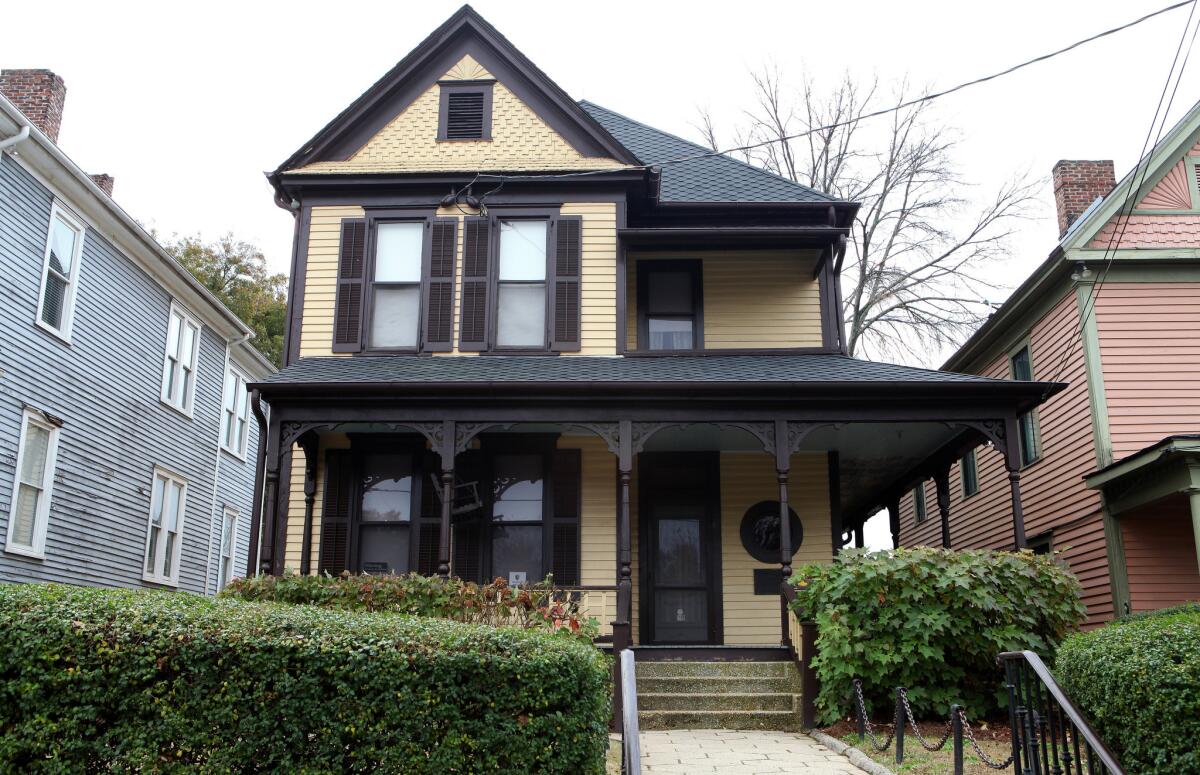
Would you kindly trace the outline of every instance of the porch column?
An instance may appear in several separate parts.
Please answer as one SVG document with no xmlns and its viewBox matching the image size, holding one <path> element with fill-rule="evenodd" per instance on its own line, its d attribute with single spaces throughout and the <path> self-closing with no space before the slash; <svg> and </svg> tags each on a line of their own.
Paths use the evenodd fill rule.
<svg viewBox="0 0 1200 775">
<path fill-rule="evenodd" d="M 900 505 L 898 500 L 894 500 L 887 505 L 887 509 L 889 518 L 889 528 L 893 544 L 893 548 L 899 548 L 900 528 Z"/>
<path fill-rule="evenodd" d="M 936 491 L 936 500 L 940 517 L 942 548 L 951 549 L 949 480 L 950 468 L 946 466 L 935 472 L 933 477 Z"/>
<path fill-rule="evenodd" d="M 301 563 L 300 574 L 309 575 L 311 571 L 311 555 L 313 535 L 314 505 L 315 499 L 319 440 L 317 434 L 311 431 L 302 435 L 298 441 L 303 451 L 305 458 L 304 485 L 305 504 L 301 553 Z"/>
<path fill-rule="evenodd" d="M 443 421 L 441 450 L 438 450 L 441 464 L 441 485 L 442 491 L 439 535 L 438 575 L 445 580 L 450 577 L 450 548 L 451 520 L 454 492 L 456 441 L 456 428 L 454 420 Z"/>
<path fill-rule="evenodd" d="M 1014 545 L 1017 550 L 1027 548 L 1020 487 L 1020 454 L 1018 438 L 1018 428 L 1016 415 L 1005 417 L 1005 447 L 1004 451 L 1006 468 L 1009 480 L 1013 518 Z"/>
<path fill-rule="evenodd" d="M 630 494 L 633 461 L 632 442 L 632 421 L 620 420 L 618 427 L 618 475 L 619 487 L 617 537 L 617 552 L 618 566 L 616 619 L 613 623 L 613 652 L 618 653 L 631 645 L 632 590 L 631 573 Z"/>
<path fill-rule="evenodd" d="M 258 574 L 260 567 L 259 560 L 262 522 L 264 517 L 264 494 L 268 454 L 269 430 L 267 418 L 261 404 L 261 396 L 258 390 L 253 390 L 250 397 L 250 404 L 259 429 L 259 442 L 257 446 L 255 474 L 249 542 L 246 564 L 246 576 L 252 578 Z"/>
<path fill-rule="evenodd" d="M 781 585 L 786 586 L 792 574 L 792 555 L 788 482 L 790 471 L 790 449 L 787 424 L 786 420 L 776 420 L 774 433 L 780 521 L 779 539 L 780 541 Z M 781 593 L 781 643 L 785 646 L 789 645 L 790 615 L 786 598 Z"/>
<path fill-rule="evenodd" d="M 1197 557 L 1198 568 L 1200 568 L 1200 490 L 1189 490 L 1188 495 L 1189 495 L 1190 513 L 1193 530 L 1194 540 Z"/>
<path fill-rule="evenodd" d="M 283 575 L 285 568 L 288 522 L 288 510 L 290 494 L 290 473 L 292 469 L 294 455 L 291 443 L 284 448 L 281 443 L 278 456 L 279 466 L 276 478 L 276 510 L 274 518 L 274 543 L 272 557 L 272 575 Z M 285 471 L 288 481 L 283 483 Z"/>
<path fill-rule="evenodd" d="M 279 503 L 278 502 L 280 455 L 280 425 L 277 415 L 274 411 L 269 419 L 264 466 L 263 509 L 257 572 L 264 574 L 273 574 L 274 542 Z"/>
<path fill-rule="evenodd" d="M 853 530 L 854 548 L 865 548 L 865 537 L 864 532 L 865 526 L 863 522 L 860 522 Z"/>
</svg>

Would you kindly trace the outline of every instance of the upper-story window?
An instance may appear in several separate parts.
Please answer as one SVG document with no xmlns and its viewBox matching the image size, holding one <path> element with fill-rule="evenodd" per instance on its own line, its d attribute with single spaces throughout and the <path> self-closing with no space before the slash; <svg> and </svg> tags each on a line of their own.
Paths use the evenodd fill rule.
<svg viewBox="0 0 1200 775">
<path fill-rule="evenodd" d="M 1032 409 L 1017 418 L 1018 439 L 1021 465 L 1028 465 L 1039 459 L 1041 453 L 1036 410 Z M 1033 381 L 1033 367 L 1029 345 L 1025 344 L 1010 355 L 1010 373 L 1013 380 Z"/>
<path fill-rule="evenodd" d="M 701 316 L 701 262 L 692 260 L 659 260 L 638 262 L 639 315 L 638 336 L 642 348 L 657 351 L 694 350 L 703 348 Z"/>
<path fill-rule="evenodd" d="M 170 312 L 162 381 L 161 398 L 163 402 L 190 416 L 192 405 L 201 326 L 181 309 L 173 305 Z"/>
<path fill-rule="evenodd" d="M 27 408 L 23 413 L 9 517 L 5 551 L 39 558 L 44 556 L 44 550 L 55 466 L 59 425 L 43 413 Z"/>
<path fill-rule="evenodd" d="M 249 418 L 249 397 L 245 375 L 231 367 L 226 370 L 224 389 L 221 434 L 221 444 L 222 448 L 241 458 L 245 458 L 248 440 Z"/>
<path fill-rule="evenodd" d="M 438 135 L 438 140 L 449 141 L 486 141 L 491 139 L 492 111 L 492 81 L 467 81 L 441 84 Z"/>
<path fill-rule="evenodd" d="M 372 349 L 415 350 L 419 345 L 422 267 L 425 221 L 379 222 L 375 234 L 375 257 L 373 268 L 369 344 Z"/>
<path fill-rule="evenodd" d="M 546 323 L 546 292 L 548 237 L 548 220 L 500 220 L 500 225 L 496 295 L 496 343 L 497 348 L 542 349 L 546 347 L 547 332 Z"/>
<path fill-rule="evenodd" d="M 976 454 L 976 450 L 972 449 L 963 456 L 960 461 L 960 469 L 962 497 L 966 498 L 976 494 L 979 490 L 978 471 Z"/>
<path fill-rule="evenodd" d="M 69 339 L 72 324 L 78 272 L 84 239 L 84 228 L 81 222 L 56 205 L 51 210 L 50 226 L 45 253 L 37 320 L 38 325 L 65 339 Z"/>
</svg>

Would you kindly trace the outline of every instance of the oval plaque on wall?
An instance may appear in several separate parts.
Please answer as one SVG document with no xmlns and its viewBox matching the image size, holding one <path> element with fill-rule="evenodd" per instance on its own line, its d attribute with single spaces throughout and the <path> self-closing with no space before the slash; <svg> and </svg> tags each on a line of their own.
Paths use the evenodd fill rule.
<svg viewBox="0 0 1200 775">
<path fill-rule="evenodd" d="M 780 545 L 780 503 L 776 501 L 761 501 L 750 507 L 744 514 L 740 527 L 740 538 L 747 552 L 758 561 L 768 563 L 777 563 L 781 560 Z M 795 512 L 789 508 L 789 520 L 793 556 L 803 543 L 803 530 L 801 522 Z"/>
</svg>

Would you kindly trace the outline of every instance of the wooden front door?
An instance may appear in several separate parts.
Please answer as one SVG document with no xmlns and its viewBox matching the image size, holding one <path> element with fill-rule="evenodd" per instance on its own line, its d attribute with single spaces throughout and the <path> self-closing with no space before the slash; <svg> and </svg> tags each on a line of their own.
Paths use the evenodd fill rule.
<svg viewBox="0 0 1200 775">
<path fill-rule="evenodd" d="M 644 453 L 639 456 L 639 515 L 641 584 L 640 621 L 642 643 L 655 645 L 720 644 L 723 639 L 722 627 L 719 510 L 719 452 L 688 452 L 684 453 Z"/>
</svg>

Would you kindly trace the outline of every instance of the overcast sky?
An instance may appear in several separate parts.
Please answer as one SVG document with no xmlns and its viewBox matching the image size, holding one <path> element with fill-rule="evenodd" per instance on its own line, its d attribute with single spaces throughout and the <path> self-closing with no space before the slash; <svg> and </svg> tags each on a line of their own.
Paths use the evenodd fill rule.
<svg viewBox="0 0 1200 775">
<path fill-rule="evenodd" d="M 459 7 L 457 2 L 344 3 L 278 2 L 133 3 L 56 2 L 49 22 L 45 3 L 6 3 L 0 68 L 51 68 L 65 79 L 68 91 L 60 145 L 84 170 L 115 175 L 115 198 L 131 215 L 165 235 L 198 233 L 209 240 L 227 232 L 262 246 L 272 267 L 287 272 L 293 218 L 275 206 L 262 171 L 272 170 Z M 606 0 L 602 3 L 477 1 L 473 6 L 573 97 L 590 100 L 649 124 L 696 140 L 697 107 L 708 107 L 727 133 L 750 101 L 748 71 L 771 61 L 794 83 L 807 73 L 819 83 L 836 81 L 846 70 L 857 76 L 941 88 L 1004 68 L 1167 5 L 1167 0 L 1012 0 L 1003 4 L 924 0 L 827 3 L 765 0 L 753 4 Z M 1016 241 L 1005 275 L 1013 285 L 1047 255 L 1057 238 L 1048 170 L 1060 158 L 1111 158 L 1120 176 L 1136 161 L 1186 17 L 1185 7 L 1010 77 L 939 100 L 934 115 L 961 133 L 956 155 L 962 178 L 983 195 L 1014 175 L 1029 172 L 1044 178 L 1041 217 L 1028 223 Z M 1200 97 L 1195 66 L 1179 87 L 1172 120 Z"/>
</svg>

